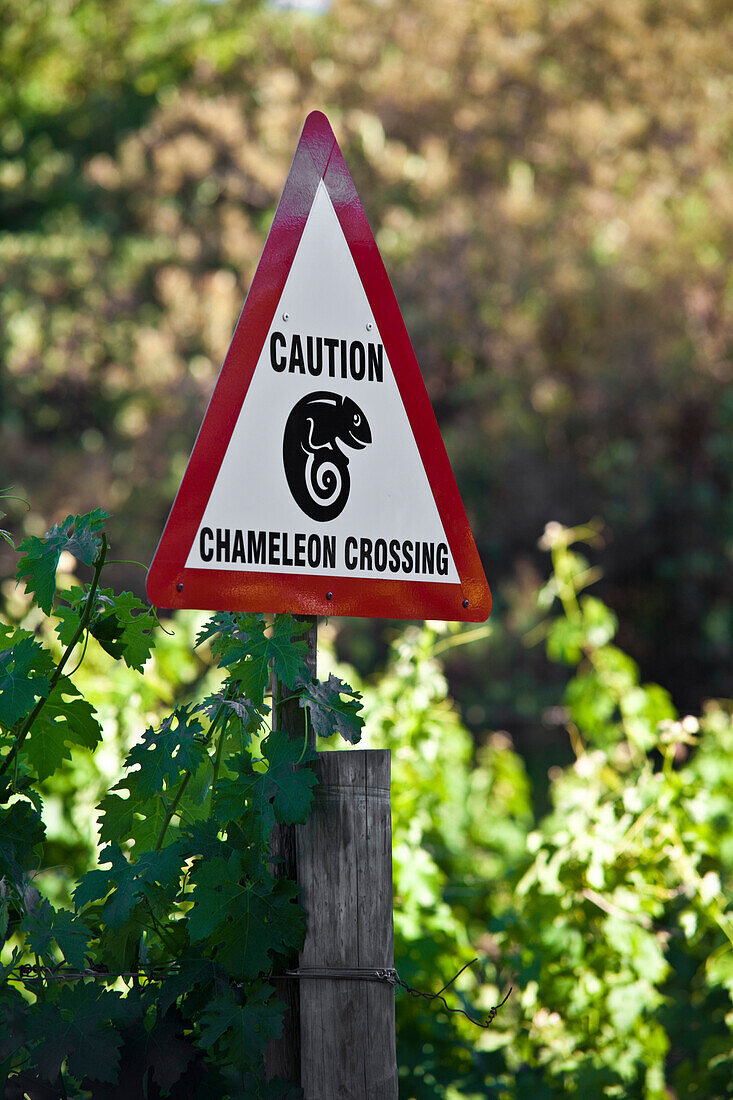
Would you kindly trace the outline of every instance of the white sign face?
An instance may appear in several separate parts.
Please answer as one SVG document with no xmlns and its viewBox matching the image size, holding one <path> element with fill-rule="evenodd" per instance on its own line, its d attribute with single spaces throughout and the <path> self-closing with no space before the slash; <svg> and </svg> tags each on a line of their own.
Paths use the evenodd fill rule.
<svg viewBox="0 0 733 1100">
<path fill-rule="evenodd" d="M 235 428 L 186 562 L 186 568 L 318 575 L 430 582 L 459 582 L 458 573 L 387 354 L 329 194 L 321 181 Z"/>
</svg>

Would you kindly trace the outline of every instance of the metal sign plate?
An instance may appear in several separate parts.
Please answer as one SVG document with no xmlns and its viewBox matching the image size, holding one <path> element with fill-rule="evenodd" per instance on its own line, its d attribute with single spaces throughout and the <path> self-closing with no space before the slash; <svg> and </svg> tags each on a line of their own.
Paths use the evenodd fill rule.
<svg viewBox="0 0 733 1100">
<path fill-rule="evenodd" d="M 482 621 L 490 614 L 491 598 L 450 466 L 401 314 L 351 178 L 326 117 L 316 111 L 308 117 L 254 280 L 148 577 L 148 596 L 157 606 Z"/>
</svg>

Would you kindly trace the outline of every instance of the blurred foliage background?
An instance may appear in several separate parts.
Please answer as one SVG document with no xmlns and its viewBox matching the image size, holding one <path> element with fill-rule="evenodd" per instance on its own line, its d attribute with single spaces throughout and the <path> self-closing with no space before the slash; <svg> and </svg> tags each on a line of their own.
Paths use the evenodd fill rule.
<svg viewBox="0 0 733 1100">
<path fill-rule="evenodd" d="M 575 0 L 334 0 L 328 13 L 314 16 L 248 0 L 60 0 L 2 0 L 0 54 L 0 318 L 0 417 L 2 480 L 33 501 L 36 525 L 104 503 L 115 515 L 117 556 L 150 561 L 258 259 L 307 110 L 327 111 L 375 231 L 417 353 L 497 601 L 501 632 L 492 645 L 492 683 L 463 653 L 449 668 L 473 729 L 508 726 L 531 743 L 547 703 L 543 669 L 521 650 L 539 578 L 536 539 L 548 519 L 573 524 L 599 514 L 609 531 L 602 593 L 619 613 L 623 642 L 649 675 L 669 685 L 685 710 L 730 689 L 733 397 L 730 386 L 732 182 L 731 171 L 733 18 L 725 0 Z M 357 624 L 342 629 L 343 652 L 367 671 L 384 645 Z M 141 574 L 132 571 L 124 584 L 141 589 Z"/>
<path fill-rule="evenodd" d="M 637 706 L 638 672 L 668 689 L 648 729 L 690 711 L 711 748 L 690 757 L 688 782 L 710 792 L 690 837 L 704 876 L 730 874 L 730 799 L 722 785 L 729 718 L 705 700 L 730 693 L 733 424 L 730 353 L 733 306 L 728 258 L 733 236 L 733 16 L 726 0 L 337 0 L 319 16 L 251 0 L 0 0 L 0 482 L 34 503 L 31 513 L 13 512 L 14 534 L 39 533 L 66 513 L 109 507 L 115 556 L 150 561 L 260 254 L 305 116 L 314 107 L 327 112 L 354 177 L 404 313 L 495 597 L 491 632 L 470 646 L 444 646 L 441 657 L 459 716 L 423 635 L 399 635 L 392 660 L 395 700 L 381 680 L 378 742 L 439 761 L 442 741 L 450 742 L 456 789 L 432 794 L 435 813 L 424 828 L 414 807 L 395 813 L 397 874 L 414 875 L 397 935 L 405 960 L 437 943 L 437 927 L 495 954 L 517 951 L 527 1038 L 516 1043 L 516 1011 L 502 1039 L 485 1039 L 478 1078 L 469 1027 L 459 1096 L 483 1095 L 489 1066 L 512 1083 L 496 1096 L 663 1095 L 659 1067 L 673 1050 L 680 1096 L 730 1096 L 726 1083 L 698 1085 L 683 1014 L 691 998 L 714 1032 L 699 1039 L 719 1062 L 725 962 L 713 963 L 719 887 L 708 878 L 700 910 L 684 906 L 700 885 L 674 862 L 689 806 L 669 825 L 648 814 L 665 756 L 650 734 L 616 733 L 622 687 Z M 605 522 L 599 597 L 614 609 L 623 661 L 607 668 L 616 696 L 581 678 L 577 697 L 564 695 L 570 665 L 610 642 L 608 618 L 596 607 L 582 644 L 554 636 L 551 664 L 541 648 L 545 564 L 536 538 L 550 520 L 573 525 L 596 514 Z M 199 675 L 178 643 L 169 643 L 166 676 L 107 689 L 103 661 L 90 695 L 114 731 L 142 728 L 166 683 Z M 397 632 L 392 624 L 334 623 L 334 651 L 369 683 Z M 415 1095 L 454 1095 L 437 1068 L 455 1054 L 456 1032 L 424 1034 L 417 1023 L 408 1063 Z M 427 697 L 444 717 L 401 725 L 387 714 L 415 675 L 418 709 Z M 594 853 L 573 848 L 587 831 L 607 843 L 615 899 L 608 911 Z M 72 777 L 55 802 L 61 822 L 69 789 L 87 789 L 89 806 L 118 761 L 116 748 L 100 772 Z M 523 882 L 524 901 L 487 908 L 485 882 Z M 66 854 L 77 872 L 88 857 L 88 807 L 76 810 L 76 854 Z M 601 1076 L 622 1057 L 609 1038 L 614 1028 L 633 1052 L 623 1083 Z M 606 945 L 619 952 L 616 985 L 629 993 L 610 998 Z M 119 586 L 142 592 L 143 571 L 121 565 Z M 496 1002 L 500 963 L 481 987 L 485 1005 Z M 434 967 L 415 962 L 415 978 L 433 986 Z M 643 899 L 626 938 L 629 894 Z M 15 617 L 13 585 L 3 586 L 4 614 Z M 597 974 L 569 987 L 582 961 Z M 644 822 L 628 841 L 626 812 Z M 627 853 L 650 864 L 636 879 Z M 646 1085 L 636 1073 L 645 1057 L 652 1068 Z M 525 909 L 527 924 L 517 926 L 511 904 Z M 590 570 L 601 561 L 596 544 L 588 548 Z M 423 865 L 399 854 L 426 851 Z M 568 744 L 567 721 L 582 740 Z"/>
</svg>

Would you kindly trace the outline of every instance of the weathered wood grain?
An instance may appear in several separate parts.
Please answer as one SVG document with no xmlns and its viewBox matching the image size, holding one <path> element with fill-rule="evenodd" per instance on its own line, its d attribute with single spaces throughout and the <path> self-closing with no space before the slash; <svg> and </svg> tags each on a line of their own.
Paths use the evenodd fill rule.
<svg viewBox="0 0 733 1100">
<path fill-rule="evenodd" d="M 266 1062 L 266 1075 L 268 1080 L 277 1077 L 296 1084 L 300 1084 L 300 996 L 299 983 L 291 980 L 275 979 L 273 983 L 279 1000 L 286 1004 L 282 1035 L 279 1040 L 268 1043 Z M 286 877 L 292 880 L 297 880 L 295 827 L 278 825 L 274 829 L 271 841 L 272 871 L 275 877 Z M 301 745 L 305 732 L 305 716 L 296 699 L 289 700 L 278 707 L 273 703 L 272 721 L 274 727 L 285 728 Z M 317 619 L 297 617 L 301 621 L 308 621 L 309 627 L 306 637 L 308 645 L 307 665 L 314 678 L 317 674 Z M 273 699 L 287 697 L 291 692 L 285 687 L 275 682 L 273 686 Z M 287 969 L 298 967 L 298 956 L 294 955 L 283 963 Z M 313 729 L 309 725 L 308 734 L 310 744 L 316 744 Z"/>
<path fill-rule="evenodd" d="M 298 878 L 308 919 L 307 939 L 300 957 L 300 967 L 349 967 L 388 968 L 393 966 L 393 943 L 389 751 L 382 750 L 355 750 L 321 753 L 317 766 L 321 782 L 308 823 L 296 830 Z M 398 1095 L 395 1044 L 394 990 L 387 984 L 364 981 L 320 979 L 300 980 L 300 1031 L 301 1083 L 307 1100 L 396 1100 Z"/>
</svg>

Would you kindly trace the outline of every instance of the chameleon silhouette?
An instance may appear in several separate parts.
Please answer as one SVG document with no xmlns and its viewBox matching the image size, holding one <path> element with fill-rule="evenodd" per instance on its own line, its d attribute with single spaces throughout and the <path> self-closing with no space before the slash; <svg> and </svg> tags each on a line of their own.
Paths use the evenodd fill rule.
<svg viewBox="0 0 733 1100">
<path fill-rule="evenodd" d="M 352 399 L 327 391 L 316 391 L 298 401 L 287 418 L 283 438 L 283 462 L 288 486 L 297 504 L 311 519 L 324 522 L 336 518 L 346 505 L 350 491 L 349 458 L 338 444 L 361 450 L 372 441 L 369 425 L 363 412 Z"/>
</svg>

